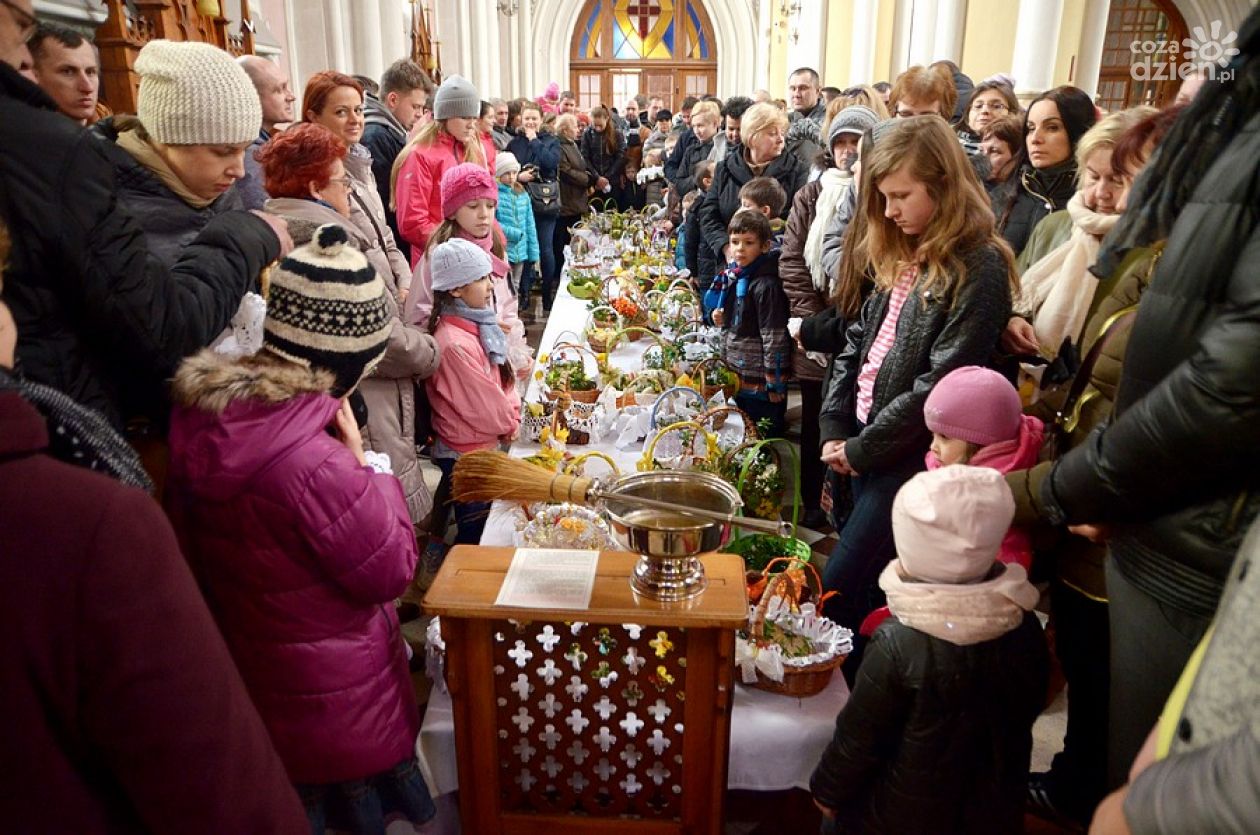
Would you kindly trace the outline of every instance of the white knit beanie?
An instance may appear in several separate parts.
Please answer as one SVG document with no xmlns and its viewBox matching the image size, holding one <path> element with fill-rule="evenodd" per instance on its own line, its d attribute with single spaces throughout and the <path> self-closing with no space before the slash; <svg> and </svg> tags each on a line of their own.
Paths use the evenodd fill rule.
<svg viewBox="0 0 1260 835">
<path fill-rule="evenodd" d="M 917 474 L 900 489 L 895 498 L 892 509 L 892 527 L 898 559 L 910 577 L 926 582 L 955 584 L 975 582 L 984 579 L 996 560 L 1002 541 L 1010 527 L 1015 511 L 1014 499 L 1003 476 L 992 468 L 953 465 Z"/>
<path fill-rule="evenodd" d="M 495 163 L 495 175 L 496 179 L 501 178 L 507 174 L 512 173 L 516 173 L 521 170 L 521 166 L 515 155 L 511 152 L 507 151 L 501 151 L 497 153 Z"/>
<path fill-rule="evenodd" d="M 481 105 L 480 95 L 474 85 L 462 76 L 456 74 L 445 78 L 435 94 L 433 105 L 433 119 L 440 120 L 451 118 L 477 119 L 480 115 Z"/>
<path fill-rule="evenodd" d="M 492 268 L 490 258 L 482 248 L 471 242 L 460 238 L 453 238 L 435 247 L 429 258 L 431 286 L 434 291 L 447 291 L 463 287 L 491 274 Z"/>
<path fill-rule="evenodd" d="M 257 91 L 247 75 L 228 52 L 204 43 L 160 40 L 152 40 L 142 48 L 135 62 L 135 70 L 141 79 L 138 96 L 137 116 L 152 140 L 169 145 L 217 145 L 250 142 L 258 137 L 262 122 L 262 108 Z"/>
</svg>

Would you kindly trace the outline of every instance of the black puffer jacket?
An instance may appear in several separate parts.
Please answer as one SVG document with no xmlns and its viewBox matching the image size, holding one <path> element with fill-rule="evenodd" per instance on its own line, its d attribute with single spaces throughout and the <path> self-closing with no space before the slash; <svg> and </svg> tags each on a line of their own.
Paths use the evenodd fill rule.
<svg viewBox="0 0 1260 835">
<path fill-rule="evenodd" d="M 996 244 L 979 248 L 963 258 L 968 274 L 951 299 L 913 289 L 903 305 L 897 325 L 895 342 L 876 376 L 868 425 L 858 433 L 856 410 L 858 376 L 888 310 L 890 291 L 873 291 L 864 303 L 858 320 L 849 326 L 843 350 L 835 358 L 826 384 L 820 418 L 820 442 L 846 440 L 847 459 L 859 473 L 889 468 L 913 456 L 923 457 L 932 439 L 924 421 L 923 406 L 932 387 L 947 373 L 962 366 L 989 364 L 1011 313 L 1011 268 Z"/>
<path fill-rule="evenodd" d="M 713 181 L 701 204 L 692 211 L 699 211 L 699 221 L 704 238 L 714 257 L 716 267 L 720 269 L 725 263 L 723 252 L 728 241 L 727 224 L 740 207 L 739 190 L 755 176 L 749 166 L 743 146 L 737 146 L 716 166 Z M 767 165 L 761 175 L 776 179 L 784 188 L 787 198 L 780 218 L 786 219 L 796 193 L 807 181 L 809 168 L 794 155 L 785 150 Z"/>
<path fill-rule="evenodd" d="M 1035 226 L 1050 213 L 1064 209 L 1076 190 L 1077 167 L 1073 158 L 1063 163 L 1041 170 L 1025 165 L 991 192 L 992 207 L 997 220 L 999 233 L 1011 246 L 1017 258 L 1023 250 Z M 977 174 L 981 183 L 985 182 L 987 175 L 978 169 Z"/>
<path fill-rule="evenodd" d="M 1241 539 L 1260 510 L 1260 283 L 1257 279 L 1260 248 L 1260 115 L 1249 119 L 1195 188 L 1171 230 L 1164 253 L 1143 296 L 1129 340 L 1112 423 L 1059 460 L 1041 497 L 1052 515 L 1071 523 L 1117 522 L 1108 546 L 1117 566 L 1132 583 L 1161 602 L 1200 617 L 1212 616 Z"/>
<path fill-rule="evenodd" d="M 707 159 L 714 149 L 714 136 L 707 140 L 702 143 L 694 139 L 687 147 L 680 160 L 676 169 L 675 177 L 672 182 L 680 199 L 698 186 L 694 177 L 696 164 Z"/>
<path fill-rule="evenodd" d="M 202 209 L 191 206 L 169 188 L 151 171 L 116 143 L 123 132 L 132 129 L 139 122 L 111 117 L 97 123 L 92 129 L 103 141 L 102 148 L 114 167 L 119 199 L 122 204 L 139 222 L 145 234 L 149 250 L 168 266 L 173 265 L 190 244 L 212 219 L 228 211 L 243 207 L 238 192 L 233 188 Z"/>
<path fill-rule="evenodd" d="M 603 135 L 592 128 L 586 130 L 581 136 L 579 142 L 580 150 L 594 181 L 601 177 L 606 178 L 615 190 L 620 188 L 627 162 L 625 136 L 616 132 L 617 149 L 609 152 Z"/>
<path fill-rule="evenodd" d="M 205 346 L 224 329 L 259 272 L 279 255 L 279 241 L 264 220 L 244 212 L 230 212 L 211 220 L 170 269 L 149 250 L 143 230 L 121 203 L 113 169 L 102 141 L 59 114 L 50 98 L 5 63 L 0 61 L 0 213 L 9 227 L 14 246 L 5 278 L 4 297 L 13 313 L 19 335 L 17 357 L 27 377 L 55 387 L 120 424 L 119 386 L 124 380 L 158 388 L 183 358 Z"/>
<path fill-rule="evenodd" d="M 998 638 L 966 646 L 954 645 L 889 619 L 877 629 L 867 647 L 851 697 L 837 718 L 836 732 L 811 779 L 811 791 L 821 804 L 837 810 L 842 832 L 913 834 L 918 833 L 1013 833 L 1022 831 L 1026 778 L 1032 744 L 1031 727 L 1042 707 L 1047 684 L 1048 650 L 1035 615 L 1028 613 L 1020 626 Z"/>
</svg>

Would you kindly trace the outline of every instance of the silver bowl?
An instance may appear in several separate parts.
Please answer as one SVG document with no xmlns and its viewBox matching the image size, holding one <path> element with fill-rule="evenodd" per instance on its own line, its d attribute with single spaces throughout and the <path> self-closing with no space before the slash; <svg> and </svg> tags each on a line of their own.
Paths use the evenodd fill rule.
<svg viewBox="0 0 1260 835">
<path fill-rule="evenodd" d="M 661 470 L 634 474 L 620 479 L 604 491 L 604 506 L 614 537 L 624 547 L 641 555 L 631 575 L 631 586 L 638 593 L 658 601 L 685 600 L 700 594 L 707 585 L 702 564 L 696 555 L 718 550 L 730 540 L 731 524 L 634 506 L 617 500 L 617 494 L 632 495 L 668 502 L 681 508 L 694 507 L 733 515 L 742 504 L 739 494 L 729 483 L 712 474 L 690 471 Z"/>
</svg>

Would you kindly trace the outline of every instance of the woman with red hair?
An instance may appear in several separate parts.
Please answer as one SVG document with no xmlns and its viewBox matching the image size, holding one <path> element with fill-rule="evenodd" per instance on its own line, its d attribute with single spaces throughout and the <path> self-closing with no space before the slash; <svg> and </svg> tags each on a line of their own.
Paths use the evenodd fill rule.
<svg viewBox="0 0 1260 835">
<path fill-rule="evenodd" d="M 414 382 L 431 376 L 438 366 L 438 350 L 432 337 L 419 328 L 404 323 L 398 314 L 401 307 L 389 256 L 376 232 L 367 233 L 354 222 L 355 180 L 347 173 L 350 151 L 343 140 L 320 124 L 300 123 L 275 136 L 258 153 L 266 190 L 272 197 L 265 205 L 265 210 L 286 220 L 296 245 L 307 243 L 322 224 L 335 223 L 346 229 L 352 242 L 360 249 L 391 291 L 388 296 L 393 322 L 385 357 L 359 387 L 369 410 L 367 426 L 362 435 L 368 449 L 388 455 L 392 471 L 402 482 L 413 524 L 418 531 L 424 530 L 433 502 L 423 480 L 415 450 L 414 425 Z M 381 229 L 389 236 L 388 228 L 381 224 Z"/>
<path fill-rule="evenodd" d="M 361 142 L 365 127 L 362 85 L 352 77 L 335 71 L 324 71 L 315 74 L 307 82 L 302 101 L 302 121 L 321 125 L 329 130 L 347 149 L 344 165 L 351 182 L 349 219 L 363 235 L 376 240 L 376 247 L 385 255 L 389 269 L 374 264 L 385 282 L 400 299 L 405 299 L 411 283 L 411 266 L 398 247 L 388 224 L 372 170 L 372 154 Z"/>
</svg>

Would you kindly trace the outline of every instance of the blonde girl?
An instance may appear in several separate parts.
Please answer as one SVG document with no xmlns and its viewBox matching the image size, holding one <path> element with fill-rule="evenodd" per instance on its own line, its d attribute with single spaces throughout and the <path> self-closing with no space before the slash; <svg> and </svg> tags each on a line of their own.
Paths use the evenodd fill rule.
<svg viewBox="0 0 1260 835">
<path fill-rule="evenodd" d="M 996 233 L 988 200 L 951 128 L 936 116 L 900 119 L 862 159 L 862 183 L 856 211 L 861 221 L 850 230 L 863 236 L 852 252 L 861 253 L 874 288 L 848 332 L 825 389 L 820 418 L 823 459 L 837 472 L 850 477 L 853 504 L 824 574 L 824 586 L 841 592 L 827 613 L 854 631 L 872 608 L 881 604 L 875 579 L 893 555 L 890 509 L 896 490 L 924 466 L 924 453 L 933 439 L 924 422 L 923 404 L 936 381 L 957 367 L 988 364 L 1010 313 L 1015 274 L 1012 252 Z"/>
<path fill-rule="evenodd" d="M 434 97 L 433 119 L 424 125 L 408 142 L 395 160 L 391 174 L 391 207 L 396 211 L 399 233 L 411 246 L 411 265 L 413 270 L 428 246 L 430 236 L 443 219 L 440 185 L 443 173 L 464 161 L 486 166 L 486 157 L 478 131 L 481 100 L 474 86 L 461 76 L 453 75 L 444 80 Z"/>
</svg>

